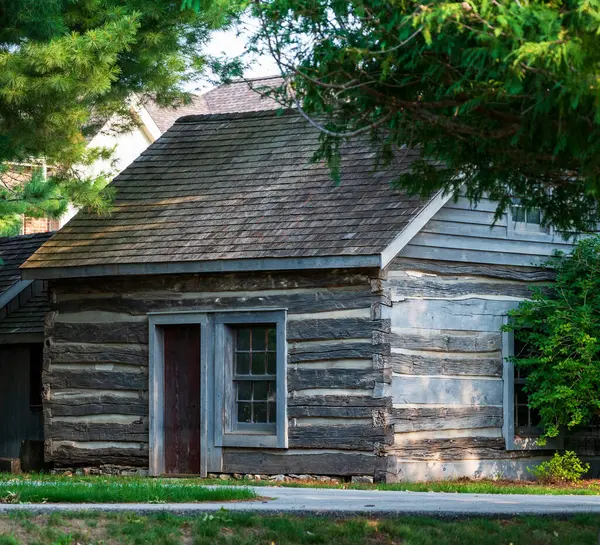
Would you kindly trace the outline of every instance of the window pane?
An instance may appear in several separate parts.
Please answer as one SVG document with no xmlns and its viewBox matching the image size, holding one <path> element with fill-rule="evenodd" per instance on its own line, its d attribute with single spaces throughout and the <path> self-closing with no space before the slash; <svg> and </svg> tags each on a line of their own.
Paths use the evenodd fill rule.
<svg viewBox="0 0 600 545">
<path fill-rule="evenodd" d="M 522 223 L 526 222 L 525 212 L 524 208 L 520 207 L 513 207 L 512 210 L 512 218 L 514 222 L 522 222 Z"/>
<path fill-rule="evenodd" d="M 252 331 L 252 351 L 264 351 L 266 348 L 266 340 L 267 330 L 263 327 L 255 327 Z"/>
<path fill-rule="evenodd" d="M 237 400 L 246 400 L 250 401 L 252 398 L 252 387 L 253 381 L 237 381 Z"/>
<path fill-rule="evenodd" d="M 265 401 L 268 399 L 269 381 L 254 381 L 254 394 L 253 399 L 256 401 Z"/>
<path fill-rule="evenodd" d="M 515 386 L 514 386 L 517 403 L 526 405 L 528 402 L 528 397 L 522 385 L 515 384 Z"/>
<path fill-rule="evenodd" d="M 235 369 L 236 374 L 246 375 L 250 374 L 250 353 L 235 353 L 236 365 L 236 371 Z"/>
<path fill-rule="evenodd" d="M 250 328 L 237 328 L 237 337 L 236 350 L 250 350 Z"/>
<path fill-rule="evenodd" d="M 251 423 L 252 419 L 251 418 L 251 409 L 252 403 L 238 403 L 238 416 L 237 418 L 238 422 L 247 423 Z"/>
<path fill-rule="evenodd" d="M 254 408 L 254 423 L 267 423 L 267 402 L 258 402 L 253 404 Z"/>
<path fill-rule="evenodd" d="M 519 405 L 517 408 L 516 416 L 516 420 L 515 424 L 518 426 L 528 426 L 528 411 L 529 413 L 528 407 L 523 405 Z"/>
<path fill-rule="evenodd" d="M 269 388 L 268 399 L 271 401 L 275 401 L 276 397 L 276 385 L 275 381 L 270 381 L 269 384 Z"/>
<path fill-rule="evenodd" d="M 264 352 L 254 353 L 253 351 L 252 356 L 252 371 L 251 371 L 253 375 L 264 375 L 266 370 L 266 353 Z"/>
<path fill-rule="evenodd" d="M 532 209 L 527 212 L 527 223 L 534 224 L 538 225 L 541 224 L 541 210 L 539 209 Z"/>
<path fill-rule="evenodd" d="M 268 353 L 267 354 L 267 374 L 274 375 L 276 374 L 276 353 L 274 352 L 270 352 Z"/>
<path fill-rule="evenodd" d="M 270 423 L 276 423 L 276 403 L 271 401 L 268 405 L 268 409 L 269 413 L 268 417 Z"/>
<path fill-rule="evenodd" d="M 276 328 L 272 327 L 274 328 L 268 328 L 267 333 L 267 349 L 273 351 L 277 350 L 276 349 Z"/>
</svg>

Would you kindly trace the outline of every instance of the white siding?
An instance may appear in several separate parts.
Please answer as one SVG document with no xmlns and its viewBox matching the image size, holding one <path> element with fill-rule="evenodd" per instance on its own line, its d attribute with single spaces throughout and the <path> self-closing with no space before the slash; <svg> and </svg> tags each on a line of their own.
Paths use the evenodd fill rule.
<svg viewBox="0 0 600 545">
<path fill-rule="evenodd" d="M 495 201 L 484 199 L 472 208 L 468 199 L 461 197 L 456 202 L 452 199 L 438 211 L 435 215 L 401 252 L 398 257 L 442 260 L 447 261 L 525 266 L 532 266 L 544 261 L 556 250 L 569 250 L 571 242 L 564 240 L 557 232 L 547 236 L 537 234 L 527 235 L 511 233 L 506 214 L 494 224 Z"/>
</svg>

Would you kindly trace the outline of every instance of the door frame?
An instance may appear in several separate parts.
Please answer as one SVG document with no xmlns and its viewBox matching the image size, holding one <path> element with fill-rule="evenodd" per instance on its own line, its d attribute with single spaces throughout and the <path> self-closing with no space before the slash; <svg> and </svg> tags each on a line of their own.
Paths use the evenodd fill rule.
<svg viewBox="0 0 600 545">
<path fill-rule="evenodd" d="M 193 312 L 184 312 L 180 313 L 155 313 L 149 315 L 149 466 L 149 475 L 154 476 L 160 476 L 165 474 L 164 433 L 164 337 L 161 325 L 184 325 L 197 324 L 200 330 L 200 386 L 200 477 L 206 477 L 208 472 L 208 455 L 209 445 L 208 420 L 205 416 L 209 414 L 209 373 L 208 366 L 210 345 L 208 336 L 209 328 L 209 315 L 205 313 Z"/>
</svg>

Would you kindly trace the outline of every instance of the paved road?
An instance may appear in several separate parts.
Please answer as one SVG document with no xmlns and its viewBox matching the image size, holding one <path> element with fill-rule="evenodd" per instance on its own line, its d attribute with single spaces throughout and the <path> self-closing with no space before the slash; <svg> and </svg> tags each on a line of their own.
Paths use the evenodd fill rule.
<svg viewBox="0 0 600 545">
<path fill-rule="evenodd" d="M 256 501 L 243 502 L 167 504 L 64 504 L 0 505 L 0 514 L 24 509 L 39 513 L 62 511 L 90 510 L 109 512 L 134 511 L 141 514 L 164 512 L 189 515 L 214 511 L 224 508 L 233 511 L 272 513 L 286 513 L 321 515 L 346 516 L 354 514 L 391 515 L 428 515 L 450 517 L 497 515 L 509 516 L 525 514 L 566 516 L 579 513 L 600 513 L 600 496 L 501 495 L 489 495 L 454 493 L 434 493 L 299 488 L 269 487 L 254 487 L 255 492 L 264 498 Z"/>
</svg>

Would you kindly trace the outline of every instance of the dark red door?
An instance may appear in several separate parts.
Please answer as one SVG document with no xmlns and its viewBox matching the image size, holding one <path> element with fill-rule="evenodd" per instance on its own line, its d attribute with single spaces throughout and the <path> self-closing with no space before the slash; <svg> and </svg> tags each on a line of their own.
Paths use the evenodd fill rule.
<svg viewBox="0 0 600 545">
<path fill-rule="evenodd" d="M 165 394 L 164 427 L 165 472 L 173 474 L 200 474 L 200 325 L 195 325 L 176 325 L 164 327 L 164 388 Z"/>
</svg>

